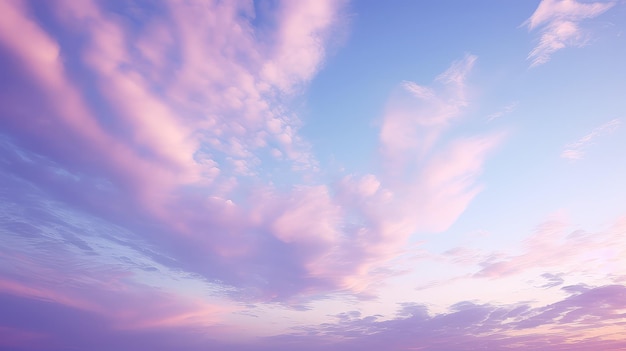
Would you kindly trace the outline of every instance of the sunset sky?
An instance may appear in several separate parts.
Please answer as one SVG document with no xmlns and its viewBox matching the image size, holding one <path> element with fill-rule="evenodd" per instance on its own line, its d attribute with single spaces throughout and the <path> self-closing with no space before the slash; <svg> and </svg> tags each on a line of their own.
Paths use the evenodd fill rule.
<svg viewBox="0 0 626 351">
<path fill-rule="evenodd" d="M 166 1 L 0 0 L 0 350 L 76 350 L 391 351 L 542 350 L 575 351 L 626 351 L 626 1 L 547 0 L 352 0 Z"/>
</svg>

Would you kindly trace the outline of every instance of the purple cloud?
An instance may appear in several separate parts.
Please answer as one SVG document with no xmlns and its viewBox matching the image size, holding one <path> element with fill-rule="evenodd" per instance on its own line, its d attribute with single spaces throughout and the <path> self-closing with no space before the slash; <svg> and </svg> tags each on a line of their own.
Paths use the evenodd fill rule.
<svg viewBox="0 0 626 351">
<path fill-rule="evenodd" d="M 306 329 L 309 335 L 323 335 L 341 338 L 336 350 L 348 350 L 356 348 L 371 350 L 384 348 L 390 350 L 474 350 L 478 349 L 501 350 L 571 350 L 618 349 L 626 345 L 620 338 L 600 338 L 595 332 L 601 332 L 605 325 L 623 325 L 626 321 L 626 315 L 622 312 L 618 312 L 626 307 L 626 287 L 619 285 L 585 288 L 581 292 L 573 294 L 558 302 L 546 306 L 534 308 L 526 304 L 506 306 L 460 302 L 450 307 L 449 312 L 431 315 L 425 306 L 410 304 L 403 305 L 395 319 L 383 320 L 374 316 L 365 316 L 355 313 L 349 317 L 339 316 L 337 323 L 321 325 L 317 328 Z M 542 331 L 548 326 L 560 332 L 546 333 Z M 527 329 L 533 329 L 533 332 L 519 333 Z"/>
<path fill-rule="evenodd" d="M 569 350 L 618 349 L 625 346 L 623 340 L 597 337 L 605 325 L 624 325 L 626 316 L 618 310 L 626 308 L 626 290 L 624 286 L 615 285 L 584 289 L 550 305 L 533 308 L 527 305 L 499 306 L 461 302 L 450 307 L 449 312 L 431 315 L 425 306 L 413 304 L 403 304 L 396 318 L 383 320 L 376 316 L 364 316 L 357 311 L 336 315 L 337 322 L 306 327 L 291 334 L 279 335 L 261 340 L 257 346 L 235 343 L 218 343 L 207 338 L 197 330 L 173 328 L 139 329 L 120 330 L 112 326 L 107 318 L 48 301 L 5 295 L 0 296 L 4 305 L 12 307 L 2 318 L 5 330 L 19 329 L 21 337 L 30 337 L 27 349 L 32 350 L 92 347 L 96 350 L 118 347 L 122 350 L 137 348 L 154 347 L 158 350 L 184 346 L 191 350 L 207 348 L 242 350 L 261 349 L 287 350 L 294 345 L 303 345 L 305 350 L 314 350 L 320 347 L 341 351 L 360 347 L 366 350 L 380 349 L 399 350 L 417 349 L 432 350 L 473 350 L 484 348 L 495 350 L 541 350 L 547 347 L 554 350 Z M 545 325 L 559 333 L 543 333 Z M 52 316 L 63 316 L 64 323 L 60 324 Z"/>
</svg>

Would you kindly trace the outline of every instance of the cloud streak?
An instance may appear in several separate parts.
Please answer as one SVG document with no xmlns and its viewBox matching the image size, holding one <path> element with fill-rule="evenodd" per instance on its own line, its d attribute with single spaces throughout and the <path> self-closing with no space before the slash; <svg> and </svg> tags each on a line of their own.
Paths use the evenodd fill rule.
<svg viewBox="0 0 626 351">
<path fill-rule="evenodd" d="M 495 112 L 487 116 L 487 120 L 490 122 L 494 120 L 498 119 L 504 116 L 513 112 L 517 107 L 519 103 L 517 102 L 512 102 L 504 107 L 502 110 Z"/>
<path fill-rule="evenodd" d="M 572 0 L 542 0 L 532 16 L 523 23 L 530 31 L 538 29 L 540 32 L 540 37 L 537 46 L 529 53 L 528 58 L 531 62 L 531 68 L 548 62 L 554 53 L 567 47 L 580 47 L 585 45 L 587 41 L 587 36 L 579 24 L 583 21 L 596 17 L 610 9 L 615 4 L 612 2 L 599 2 L 583 3 Z"/>
<path fill-rule="evenodd" d="M 481 269 L 475 276 L 479 277 L 500 278 L 520 274 L 528 270 L 540 268 L 555 270 L 563 272 L 559 275 L 547 273 L 541 276 L 549 281 L 544 287 L 555 286 L 562 283 L 561 276 L 571 274 L 580 274 L 611 271 L 610 267 L 621 264 L 624 245 L 623 235 L 626 231 L 624 220 L 621 218 L 608 228 L 602 231 L 592 232 L 581 230 L 569 230 L 569 225 L 562 219 L 554 218 L 539 225 L 531 236 L 524 241 L 524 252 L 516 255 L 509 255 L 501 253 L 475 257 L 479 260 L 484 260 L 480 263 Z M 575 249 L 579 247 L 586 247 L 584 252 Z"/>
<path fill-rule="evenodd" d="M 561 154 L 561 157 L 573 161 L 579 160 L 583 158 L 585 154 L 585 150 L 593 143 L 595 139 L 602 137 L 616 130 L 621 125 L 621 121 L 618 119 L 614 119 L 601 125 L 575 142 L 573 143 L 567 144 Z"/>
</svg>

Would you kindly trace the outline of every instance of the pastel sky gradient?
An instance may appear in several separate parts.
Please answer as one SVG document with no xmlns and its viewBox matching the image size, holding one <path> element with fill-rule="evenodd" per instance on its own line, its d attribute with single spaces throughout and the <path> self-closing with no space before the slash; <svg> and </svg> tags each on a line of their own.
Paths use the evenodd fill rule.
<svg viewBox="0 0 626 351">
<path fill-rule="evenodd" d="M 277 351 L 298 350 L 420 350 L 427 351 L 504 350 L 611 351 L 626 349 L 626 0 L 442 0 L 434 1 L 314 0 L 152 1 L 0 0 L 0 350 L 191 350 Z"/>
</svg>

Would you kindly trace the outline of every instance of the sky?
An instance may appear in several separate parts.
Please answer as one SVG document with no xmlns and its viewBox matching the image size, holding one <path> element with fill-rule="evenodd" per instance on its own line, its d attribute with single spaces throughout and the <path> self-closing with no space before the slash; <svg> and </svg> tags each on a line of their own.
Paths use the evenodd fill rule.
<svg viewBox="0 0 626 351">
<path fill-rule="evenodd" d="M 369 0 L 147 1 L 0 0 L 0 350 L 23 351 L 116 350 L 363 351 L 568 350 L 626 350 L 626 0 L 495 0 L 381 1 Z"/>
</svg>

